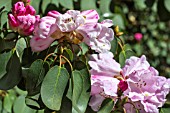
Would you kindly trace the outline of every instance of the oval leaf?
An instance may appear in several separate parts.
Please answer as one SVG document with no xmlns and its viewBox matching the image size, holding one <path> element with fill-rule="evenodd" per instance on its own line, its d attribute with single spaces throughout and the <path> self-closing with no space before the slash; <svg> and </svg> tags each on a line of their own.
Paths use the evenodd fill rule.
<svg viewBox="0 0 170 113">
<path fill-rule="evenodd" d="M 1 58 L 0 65 L 0 80 L 6 73 L 6 67 L 9 60 L 12 54 L 11 50 L 10 52 L 7 52 L 6 54 L 6 52 L 2 54 L 0 54 L 0 60 Z"/>
<path fill-rule="evenodd" d="M 59 0 L 59 3 L 64 7 L 69 9 L 73 9 L 73 0 Z"/>
<path fill-rule="evenodd" d="M 49 108 L 53 110 L 60 110 L 61 103 L 64 91 L 66 87 L 67 83 L 69 79 L 69 75 L 66 69 L 62 67 L 56 66 L 53 67 L 49 70 L 42 83 L 41 91 L 41 95 L 43 103 Z"/>
<path fill-rule="evenodd" d="M 13 109 L 14 113 L 34 113 L 37 111 L 35 110 L 34 110 L 26 106 L 25 101 L 25 97 L 23 96 L 19 96 L 16 100 L 14 104 Z"/>
<path fill-rule="evenodd" d="M 30 67 L 28 71 L 28 73 L 26 77 L 26 88 L 28 92 L 28 95 L 34 95 L 39 93 L 40 91 L 40 84 L 42 83 L 45 73 L 45 69 L 43 68 L 43 64 L 44 64 L 43 60 L 39 60 L 41 59 L 34 61 Z"/>
<path fill-rule="evenodd" d="M 104 100 L 99 111 L 97 112 L 100 113 L 110 113 L 112 110 L 114 105 L 114 101 L 112 99 L 108 98 Z"/>
<path fill-rule="evenodd" d="M 19 59 L 16 54 L 16 52 L 15 52 L 10 59 L 7 65 L 7 72 L 0 80 L 0 89 L 7 90 L 12 88 L 18 84 L 20 82 L 21 78 L 21 65 Z"/>
</svg>

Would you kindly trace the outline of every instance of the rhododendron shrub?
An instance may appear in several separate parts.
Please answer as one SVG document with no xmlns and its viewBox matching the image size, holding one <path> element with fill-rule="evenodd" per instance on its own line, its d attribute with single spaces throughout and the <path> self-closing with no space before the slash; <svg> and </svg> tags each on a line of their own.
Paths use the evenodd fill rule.
<svg viewBox="0 0 170 113">
<path fill-rule="evenodd" d="M 54 10 L 48 11 L 46 15 L 42 16 L 36 15 L 36 11 L 30 4 L 30 0 L 24 0 L 14 3 L 14 4 L 11 10 L 8 14 L 8 21 L 9 29 L 1 34 L 6 38 L 0 39 L 3 48 L 0 51 L 1 66 L 0 71 L 0 93 L 4 94 L 4 90 L 19 89 L 26 91 L 25 96 L 19 96 L 14 103 L 13 111 L 18 113 L 18 103 L 22 101 L 25 106 L 24 107 L 28 106 L 32 113 L 41 110 L 42 112 L 79 113 L 89 113 L 93 112 L 106 113 L 159 113 L 164 105 L 168 106 L 166 98 L 170 91 L 170 79 L 161 76 L 157 70 L 149 64 L 145 55 L 137 57 L 130 48 L 130 45 L 125 44 L 120 37 L 123 34 L 111 19 L 105 19 L 99 21 L 100 17 L 96 10 L 85 10 L 81 11 L 77 10 L 68 10 L 64 13 Z M 142 36 L 135 36 L 135 37 L 139 42 L 142 38 Z M 9 41 L 11 45 L 3 46 Z"/>
</svg>

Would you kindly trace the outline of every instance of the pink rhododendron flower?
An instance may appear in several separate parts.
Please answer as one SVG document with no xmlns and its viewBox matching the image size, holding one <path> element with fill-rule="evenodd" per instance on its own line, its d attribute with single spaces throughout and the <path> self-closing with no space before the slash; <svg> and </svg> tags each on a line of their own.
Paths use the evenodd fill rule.
<svg viewBox="0 0 170 113">
<path fill-rule="evenodd" d="M 128 76 L 128 79 L 126 80 L 128 85 L 128 89 L 124 92 L 124 95 L 131 99 L 131 101 L 136 102 L 140 102 L 143 107 L 145 112 L 143 113 L 158 113 L 158 107 L 162 107 L 166 100 L 166 95 L 169 93 L 170 89 L 169 78 L 168 81 L 165 77 L 159 76 L 157 70 L 152 67 L 151 68 L 149 64 L 146 60 L 146 58 L 144 55 L 140 58 L 134 57 L 132 57 L 126 61 L 125 68 L 124 66 L 123 72 L 125 76 Z"/>
<path fill-rule="evenodd" d="M 23 2 L 18 2 L 15 4 L 14 5 L 12 8 L 12 12 L 15 17 L 17 16 L 24 15 L 25 15 L 26 9 Z"/>
<path fill-rule="evenodd" d="M 89 105 L 90 107 L 91 105 L 91 107 L 94 111 L 98 111 L 101 105 L 105 98 L 106 97 L 104 97 L 99 94 L 95 94 L 97 95 L 93 95 L 90 100 Z"/>
<path fill-rule="evenodd" d="M 135 32 L 134 37 L 137 41 L 140 41 L 143 37 L 144 36 L 140 33 L 136 33 Z"/>
<path fill-rule="evenodd" d="M 97 106 L 101 105 L 102 101 L 97 102 L 99 101 L 97 99 L 95 102 L 94 98 L 103 96 L 101 98 L 109 96 L 112 97 L 112 98 L 117 96 L 118 86 L 118 85 L 120 81 L 116 78 L 113 77 L 119 75 L 121 70 L 120 65 L 113 59 L 113 55 L 110 51 L 109 53 L 101 53 L 97 55 L 98 54 L 93 54 L 91 57 L 90 61 L 88 62 L 90 66 L 92 69 L 90 70 L 91 76 L 91 92 L 92 98 L 89 105 L 96 111 L 100 108 Z M 96 103 L 98 104 L 95 104 Z"/>
<path fill-rule="evenodd" d="M 39 16 L 33 16 L 29 14 L 26 16 L 17 16 L 17 20 L 18 26 L 17 25 L 18 29 L 18 33 L 21 35 L 23 35 L 27 36 L 31 35 L 34 29 L 34 24 L 39 20 Z"/>
<path fill-rule="evenodd" d="M 32 37 L 30 41 L 30 44 L 32 51 L 37 52 L 47 49 L 55 39 L 49 37 L 45 38 L 36 37 L 38 36 L 36 35 Z"/>
<path fill-rule="evenodd" d="M 91 55 L 91 60 L 88 62 L 92 69 L 90 71 L 91 74 L 105 76 L 112 76 L 112 77 L 116 75 L 120 75 L 121 67 L 120 69 L 120 64 L 116 62 L 113 58 L 113 54 L 110 52 L 106 53 L 100 53 L 99 55 L 95 54 Z"/>
<path fill-rule="evenodd" d="M 114 37 L 114 33 L 112 29 L 111 28 L 107 28 L 113 25 L 111 20 L 105 20 L 100 23 L 94 24 L 89 24 L 82 26 L 77 29 L 77 33 L 78 32 L 84 37 L 83 42 L 85 42 L 89 47 L 90 45 L 91 49 L 95 50 L 95 51 L 100 53 L 109 51 L 111 48 L 110 40 L 111 41 L 112 41 Z"/>
<path fill-rule="evenodd" d="M 97 22 L 99 18 L 98 13 L 94 10 L 90 10 L 84 11 L 81 13 L 80 11 L 74 10 L 69 10 L 64 14 L 59 14 L 55 16 L 56 20 L 55 24 L 52 25 L 51 28 L 49 35 L 53 35 L 52 34 L 55 36 L 54 34 L 60 32 L 70 32 L 75 30 L 84 25 L 84 24 L 97 23 Z"/>
<path fill-rule="evenodd" d="M 98 22 L 99 18 L 99 17 L 98 13 L 94 10 L 85 10 L 87 11 L 82 11 L 80 15 L 82 15 L 85 19 L 85 24 L 93 24 Z"/>
<path fill-rule="evenodd" d="M 50 16 L 46 16 L 42 18 L 41 18 L 39 22 L 37 23 L 36 24 L 34 31 L 34 35 L 31 39 L 30 41 L 30 45 L 32 49 L 32 51 L 37 52 L 47 49 L 55 39 L 48 36 L 50 29 L 51 25 L 55 23 L 55 18 L 54 18 Z M 50 13 L 52 13 L 51 11 Z"/>
<path fill-rule="evenodd" d="M 20 35 L 27 36 L 31 35 L 34 29 L 34 25 L 38 20 L 39 22 L 39 18 L 38 14 L 37 16 L 33 16 L 35 15 L 35 10 L 32 6 L 28 5 L 25 7 L 23 2 L 18 2 L 15 4 L 14 5 L 12 9 L 12 14 L 10 14 L 8 15 L 8 19 L 9 25 L 12 30 L 17 31 Z"/>
<path fill-rule="evenodd" d="M 56 19 L 55 25 L 54 23 L 51 27 L 51 29 L 49 35 L 53 35 L 52 34 L 55 36 L 57 36 L 53 34 L 55 33 L 62 32 L 68 32 L 73 31 L 79 27 L 81 25 L 85 23 L 85 20 L 83 16 L 81 14 L 80 16 L 80 11 L 74 10 L 69 10 L 64 14 L 59 14 L 55 17 Z"/>
</svg>

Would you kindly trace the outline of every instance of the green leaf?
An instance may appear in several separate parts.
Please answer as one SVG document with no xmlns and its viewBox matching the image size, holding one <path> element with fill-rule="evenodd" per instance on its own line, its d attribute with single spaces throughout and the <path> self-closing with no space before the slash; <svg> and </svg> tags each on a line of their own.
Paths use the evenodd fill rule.
<svg viewBox="0 0 170 113">
<path fill-rule="evenodd" d="M 59 0 L 59 3 L 64 7 L 70 9 L 74 9 L 73 4 L 73 0 Z"/>
<path fill-rule="evenodd" d="M 2 11 L 0 18 L 1 16 L 1 23 L 0 21 L 1 27 L 2 29 L 3 27 L 3 25 L 7 22 L 8 18 L 7 20 L 7 13 L 9 12 L 5 11 L 3 13 Z"/>
<path fill-rule="evenodd" d="M 31 4 L 34 8 L 36 12 L 36 14 L 39 14 L 40 11 L 39 10 L 40 9 L 40 3 L 41 3 L 41 0 L 31 0 Z M 45 1 L 47 1 L 45 0 Z M 44 1 L 44 0 L 43 0 Z"/>
<path fill-rule="evenodd" d="M 16 52 L 15 52 L 10 59 L 7 65 L 7 72 L 0 80 L 0 89 L 7 90 L 12 88 L 18 84 L 20 82 L 21 78 L 21 65 L 19 59 L 16 54 Z"/>
<path fill-rule="evenodd" d="M 73 87 L 72 85 L 73 89 L 72 94 L 68 94 L 67 96 L 72 96 L 71 98 L 73 107 L 72 112 L 73 113 L 84 113 L 87 107 L 88 102 L 90 95 L 90 93 L 86 91 L 90 88 L 90 81 L 89 79 L 90 77 L 87 69 L 84 69 L 79 71 L 77 70 L 72 73 L 72 78 L 73 82 L 72 80 Z M 72 92 L 67 92 L 70 93 Z"/>
<path fill-rule="evenodd" d="M 146 0 L 134 0 L 135 5 L 136 9 L 142 10 L 146 8 L 145 1 Z"/>
<path fill-rule="evenodd" d="M 57 110 L 57 113 L 72 113 L 72 104 L 70 100 L 65 96 L 64 98 L 63 96 L 61 108 L 58 112 Z"/>
<path fill-rule="evenodd" d="M 117 38 L 113 38 L 115 39 L 111 41 L 111 50 L 110 51 L 114 54 L 116 54 L 118 46 Z"/>
<path fill-rule="evenodd" d="M 119 55 L 119 62 L 122 68 L 125 64 L 126 56 L 125 51 L 121 51 Z"/>
<path fill-rule="evenodd" d="M 44 64 L 43 60 L 37 59 L 39 60 L 34 61 L 30 67 L 28 71 L 28 73 L 26 77 L 26 88 L 28 92 L 28 95 L 34 95 L 39 93 L 40 91 L 41 84 L 45 75 L 45 69 L 43 68 L 43 64 Z"/>
<path fill-rule="evenodd" d="M 125 26 L 123 18 L 120 14 L 114 14 L 114 18 L 113 16 L 112 20 L 114 24 L 114 25 L 118 25 L 121 29 L 125 29 Z"/>
<path fill-rule="evenodd" d="M 4 5 L 5 6 L 5 10 L 10 11 L 12 6 L 12 4 L 11 6 L 12 0 L 0 0 L 0 7 L 1 9 Z"/>
<path fill-rule="evenodd" d="M 93 9 L 97 9 L 96 4 L 96 0 L 81 0 L 80 4 L 81 10 L 88 10 Z"/>
<path fill-rule="evenodd" d="M 84 43 L 83 42 L 81 43 L 80 44 L 81 51 L 79 51 L 78 55 L 84 55 L 88 52 L 89 48 L 89 46 L 88 46 Z"/>
<path fill-rule="evenodd" d="M 69 79 L 69 75 L 66 69 L 62 67 L 60 67 L 56 65 L 57 66 L 52 67 L 48 72 L 45 77 L 42 83 L 41 90 L 41 95 L 43 103 L 49 108 L 53 110 L 59 110 L 61 105 L 62 97 L 68 81 Z"/>
<path fill-rule="evenodd" d="M 168 21 L 170 18 L 170 12 L 167 12 L 169 11 L 165 8 L 164 1 L 165 0 L 158 0 L 157 7 L 158 11 L 157 9 L 158 13 L 157 11 L 159 17 L 161 21 Z"/>
<path fill-rule="evenodd" d="M 16 97 L 16 96 L 15 92 L 11 91 L 13 92 L 9 91 L 11 92 L 5 96 L 3 106 L 4 104 L 4 109 L 8 112 L 13 112 L 11 111 L 12 109 L 13 103 Z"/>
<path fill-rule="evenodd" d="M 23 96 L 19 96 L 14 103 L 13 109 L 14 113 L 36 113 L 36 110 L 34 110 L 26 106 L 25 101 L 25 97 Z"/>
<path fill-rule="evenodd" d="M 99 7 L 100 9 L 103 14 L 106 13 L 110 13 L 110 6 L 111 0 L 100 0 L 100 6 Z"/>
<path fill-rule="evenodd" d="M 130 57 L 135 55 L 135 53 L 131 50 L 124 50 L 126 51 L 122 50 L 119 55 L 119 62 L 122 68 L 125 64 L 126 59 L 130 58 Z"/>
<path fill-rule="evenodd" d="M 37 94 L 37 95 L 29 97 L 27 96 L 25 99 L 25 101 L 26 105 L 35 109 L 40 109 L 41 107 L 39 103 L 38 104 L 38 100 L 40 96 L 40 94 Z"/>
<path fill-rule="evenodd" d="M 170 108 L 161 108 L 161 109 L 160 113 L 169 113 L 170 109 Z"/>
<path fill-rule="evenodd" d="M 59 6 L 59 0 L 52 0 L 51 3 L 55 4 L 58 8 Z"/>
<path fill-rule="evenodd" d="M 46 9 L 48 5 L 49 4 L 52 2 L 50 0 L 42 0 L 42 11 L 44 14 Z"/>
<path fill-rule="evenodd" d="M 77 70 L 81 70 L 87 67 L 85 63 L 82 61 L 77 61 L 73 62 L 73 68 Z"/>
<path fill-rule="evenodd" d="M 69 57 L 72 62 L 73 58 L 73 52 L 69 49 L 65 49 L 65 50 L 69 56 Z"/>
<path fill-rule="evenodd" d="M 170 4 L 170 0 L 164 0 L 164 4 L 166 9 L 170 12 L 170 6 L 169 8 Z"/>
<path fill-rule="evenodd" d="M 82 76 L 80 72 L 76 70 L 77 71 L 73 71 L 72 75 L 73 79 L 73 90 L 72 101 L 73 103 L 77 103 L 80 96 L 83 90 L 83 80 Z"/>
<path fill-rule="evenodd" d="M 17 42 L 16 44 L 16 48 L 15 46 L 17 54 L 21 61 L 22 56 L 24 52 L 24 50 L 27 46 L 26 45 L 25 39 L 24 38 L 20 38 Z"/>
<path fill-rule="evenodd" d="M 0 98 L 0 110 L 1 112 L 3 108 L 2 107 L 3 103 L 2 105 L 2 100 Z"/>
<path fill-rule="evenodd" d="M 13 41 L 8 41 L 1 38 L 0 39 L 0 52 L 2 52 L 6 50 L 10 50 L 14 48 L 15 46 L 15 42 Z M 4 38 L 6 39 L 9 39 L 9 37 L 13 37 L 14 35 L 11 36 L 12 33 L 11 33 L 7 34 L 8 35 Z"/>
<path fill-rule="evenodd" d="M 0 65 L 0 79 L 5 75 L 7 71 L 6 72 L 6 67 L 9 60 L 12 55 L 12 51 L 8 52 L 6 54 L 6 52 L 2 54 L 0 54 L 0 60 L 1 58 Z"/>
<path fill-rule="evenodd" d="M 99 111 L 97 112 L 100 113 L 110 113 L 112 110 L 114 105 L 114 101 L 112 99 L 108 98 L 104 100 Z"/>
</svg>

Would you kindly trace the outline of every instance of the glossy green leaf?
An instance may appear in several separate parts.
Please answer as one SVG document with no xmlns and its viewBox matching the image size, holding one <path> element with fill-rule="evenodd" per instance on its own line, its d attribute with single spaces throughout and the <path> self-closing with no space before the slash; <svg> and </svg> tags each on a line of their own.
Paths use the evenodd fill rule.
<svg viewBox="0 0 170 113">
<path fill-rule="evenodd" d="M 59 0 L 52 0 L 51 3 L 55 4 L 58 8 L 59 6 Z"/>
<path fill-rule="evenodd" d="M 42 0 L 42 12 L 45 13 L 45 11 L 49 3 L 50 5 L 51 1 L 52 0 Z"/>
<path fill-rule="evenodd" d="M 71 100 L 66 97 L 63 97 L 63 98 L 60 110 L 56 112 L 59 113 L 72 113 L 72 102 L 70 101 Z"/>
<path fill-rule="evenodd" d="M 2 101 L 0 98 L 0 110 L 1 112 L 3 108 L 1 107 L 3 107 L 2 104 L 3 106 Z"/>
<path fill-rule="evenodd" d="M 20 82 L 21 78 L 21 65 L 19 59 L 16 54 L 16 52 L 15 52 L 10 59 L 7 65 L 7 72 L 0 80 L 0 89 L 7 90 L 12 88 L 18 84 Z"/>
<path fill-rule="evenodd" d="M 0 7 L 1 9 L 4 5 L 5 6 L 5 10 L 10 11 L 12 6 L 11 4 L 12 0 L 0 0 Z"/>
<path fill-rule="evenodd" d="M 13 109 L 14 113 L 36 113 L 36 110 L 34 110 L 26 106 L 25 101 L 25 97 L 23 96 L 19 96 L 16 100 L 13 106 Z"/>
<path fill-rule="evenodd" d="M 108 98 L 104 100 L 102 104 L 100 109 L 99 109 L 98 113 L 110 113 L 112 110 L 114 106 L 114 101 L 112 99 Z"/>
<path fill-rule="evenodd" d="M 84 43 L 80 43 L 80 47 L 81 49 L 78 54 L 79 55 L 84 55 L 88 52 L 89 48 L 89 46 L 88 46 Z"/>
<path fill-rule="evenodd" d="M 89 72 L 88 74 L 88 71 L 85 69 L 79 71 L 77 70 L 72 73 L 73 80 L 72 78 L 73 81 L 72 82 L 73 86 L 71 87 L 73 87 L 72 96 L 71 98 L 73 107 L 72 112 L 73 113 L 84 113 L 87 107 L 89 98 L 90 96 L 89 92 L 86 91 L 90 88 Z"/>
<path fill-rule="evenodd" d="M 69 9 L 73 9 L 74 8 L 73 5 L 73 0 L 59 0 L 59 3 L 64 7 Z"/>
<path fill-rule="evenodd" d="M 73 64 L 74 69 L 79 70 L 81 70 L 87 67 L 85 63 L 82 61 L 75 61 Z"/>
<path fill-rule="evenodd" d="M 126 58 L 127 59 L 131 57 L 131 56 L 135 56 L 135 53 L 131 50 L 128 50 L 120 52 L 119 57 L 119 62 L 122 67 L 125 65 Z"/>
<path fill-rule="evenodd" d="M 93 9 L 97 9 L 96 6 L 96 0 L 81 0 L 80 4 L 81 10 L 86 10 Z"/>
<path fill-rule="evenodd" d="M 122 68 L 125 64 L 126 56 L 125 51 L 121 51 L 119 55 L 119 62 Z"/>
<path fill-rule="evenodd" d="M 164 0 L 164 4 L 166 9 L 170 12 L 170 6 L 169 8 L 170 4 L 170 0 Z"/>
<path fill-rule="evenodd" d="M 160 113 L 169 113 L 170 109 L 170 108 L 161 108 Z"/>
<path fill-rule="evenodd" d="M 16 92 L 14 90 L 10 90 L 9 89 L 8 94 L 6 94 L 4 99 L 3 104 L 4 109 L 8 112 L 12 112 L 12 107 L 14 102 L 16 98 Z"/>
<path fill-rule="evenodd" d="M 0 52 L 13 49 L 15 46 L 15 42 L 13 41 L 8 41 L 4 39 L 0 38 Z M 11 33 L 7 35 L 7 37 L 4 38 L 8 38 L 8 36 L 10 36 Z"/>
<path fill-rule="evenodd" d="M 118 45 L 117 38 L 113 38 L 115 39 L 111 41 L 111 50 L 110 50 L 114 55 L 117 51 Z"/>
<path fill-rule="evenodd" d="M 21 38 L 17 41 L 16 46 L 16 50 L 17 54 L 20 59 L 21 60 L 24 50 L 27 46 L 26 45 L 25 39 L 23 38 Z"/>
<path fill-rule="evenodd" d="M 48 72 L 45 77 L 42 83 L 41 90 L 41 95 L 43 103 L 49 108 L 53 110 L 59 110 L 61 106 L 61 103 L 64 91 L 66 87 L 67 83 L 69 79 L 69 75 L 66 69 L 62 67 L 60 67 L 56 65 L 57 66 L 52 67 Z"/>
<path fill-rule="evenodd" d="M 123 18 L 120 14 L 114 14 L 114 16 L 112 20 L 114 25 L 118 25 L 121 29 L 125 29 L 125 26 Z"/>
<path fill-rule="evenodd" d="M 157 11 L 159 12 L 157 12 L 159 17 L 161 21 L 168 21 L 170 18 L 170 12 L 168 12 L 168 11 L 165 7 L 164 0 L 158 0 L 157 7 Z"/>
<path fill-rule="evenodd" d="M 6 72 L 6 67 L 9 60 L 12 54 L 12 51 L 8 52 L 6 52 L 2 54 L 0 54 L 0 60 L 1 58 L 0 65 L 0 79 L 5 75 L 7 71 Z"/>
<path fill-rule="evenodd" d="M 71 50 L 69 49 L 65 49 L 65 50 L 69 56 L 69 57 L 72 62 L 73 58 L 73 54 Z"/>
<path fill-rule="evenodd" d="M 1 22 L 0 20 L 1 28 L 3 28 L 3 26 L 7 21 L 7 13 L 9 12 L 5 11 L 1 13 L 0 17 L 1 19 L 0 18 Z"/>
<path fill-rule="evenodd" d="M 34 8 L 36 12 L 36 14 L 39 14 L 39 12 L 41 0 L 31 0 L 31 4 Z M 44 1 L 45 0 L 43 0 L 43 1 Z"/>
<path fill-rule="evenodd" d="M 40 87 L 41 87 L 40 85 L 42 82 L 45 75 L 45 69 L 43 68 L 43 64 L 44 64 L 43 60 L 37 59 L 39 60 L 34 61 L 30 67 L 28 71 L 28 73 L 26 77 L 26 88 L 28 92 L 28 95 L 34 95 L 39 93 L 40 91 Z"/>
<path fill-rule="evenodd" d="M 80 72 L 76 70 L 76 72 L 75 70 L 72 74 L 73 80 L 73 92 L 72 99 L 73 103 L 77 103 L 80 96 L 83 90 L 83 80 L 82 76 Z"/>
<path fill-rule="evenodd" d="M 142 10 L 146 8 L 145 0 L 134 0 L 135 5 L 136 9 Z"/>
<path fill-rule="evenodd" d="M 40 96 L 40 94 L 38 94 L 34 96 L 29 97 L 31 96 L 27 96 L 25 99 L 25 101 L 26 105 L 32 108 L 36 109 L 40 109 L 41 107 L 39 103 L 38 104 L 38 100 Z"/>
<path fill-rule="evenodd" d="M 103 14 L 106 13 L 110 13 L 110 6 L 111 0 L 100 0 L 100 7 L 99 7 L 101 11 Z"/>
</svg>

